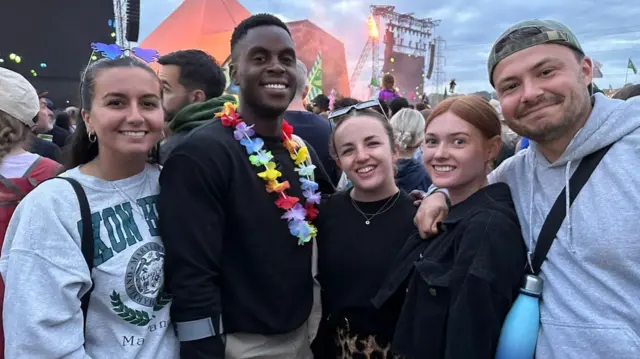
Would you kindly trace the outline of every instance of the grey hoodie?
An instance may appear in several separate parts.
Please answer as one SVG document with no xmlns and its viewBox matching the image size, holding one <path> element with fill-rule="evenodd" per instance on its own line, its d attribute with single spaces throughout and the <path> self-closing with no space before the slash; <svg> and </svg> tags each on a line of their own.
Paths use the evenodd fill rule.
<svg viewBox="0 0 640 359">
<path fill-rule="evenodd" d="M 597 167 L 569 210 L 544 263 L 541 272 L 544 282 L 541 310 L 541 326 L 536 355 L 540 359 L 640 359 L 640 219 L 640 98 L 623 101 L 609 99 L 601 94 L 596 94 L 594 107 L 585 125 L 576 135 L 560 158 L 553 163 L 549 163 L 532 142 L 529 148 L 508 159 L 489 175 L 490 182 L 505 182 L 510 186 L 527 246 L 532 249 L 546 217 L 556 199 L 583 157 L 614 142 L 613 146 Z"/>
<path fill-rule="evenodd" d="M 89 359 L 178 359 L 179 345 L 169 317 L 170 299 L 163 291 L 164 275 L 163 271 L 164 249 L 158 233 L 156 201 L 159 191 L 159 170 L 149 164 L 142 173 L 119 181 L 109 182 L 81 173 L 76 167 L 62 174 L 80 181 L 85 191 L 91 208 L 95 247 L 94 269 L 91 276 L 80 249 L 81 216 L 78 201 L 70 183 L 60 179 L 53 179 L 43 183 L 25 197 L 14 213 L 7 230 L 0 260 L 0 271 L 6 285 L 3 313 L 6 359 Z M 80 307 L 80 299 L 90 287 L 92 278 L 95 285 L 89 303 L 85 335 L 83 333 L 83 317 Z"/>
</svg>

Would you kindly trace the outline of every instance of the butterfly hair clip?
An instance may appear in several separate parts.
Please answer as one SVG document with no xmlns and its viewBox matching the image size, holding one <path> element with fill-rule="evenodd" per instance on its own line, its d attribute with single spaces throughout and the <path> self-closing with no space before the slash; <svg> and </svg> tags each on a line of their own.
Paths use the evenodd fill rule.
<svg viewBox="0 0 640 359">
<path fill-rule="evenodd" d="M 95 43 L 91 43 L 91 47 L 94 53 L 100 53 L 102 56 L 113 60 L 120 57 L 125 56 L 130 56 L 132 55 L 142 60 L 147 63 L 150 63 L 158 60 L 160 56 L 158 51 L 150 49 L 145 49 L 137 47 L 130 49 L 123 48 L 116 44 L 108 44 L 93 42 Z"/>
</svg>

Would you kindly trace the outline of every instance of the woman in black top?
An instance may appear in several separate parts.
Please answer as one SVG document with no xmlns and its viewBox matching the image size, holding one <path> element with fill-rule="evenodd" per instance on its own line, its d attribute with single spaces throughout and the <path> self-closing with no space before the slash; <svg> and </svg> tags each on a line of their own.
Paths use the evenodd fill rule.
<svg viewBox="0 0 640 359">
<path fill-rule="evenodd" d="M 395 358 L 389 349 L 395 325 L 403 299 L 403 293 L 392 298 L 379 309 L 374 308 L 371 300 L 378 291 L 398 252 L 415 229 L 412 221 L 416 211 L 411 198 L 397 187 L 394 180 L 394 165 L 398 155 L 398 147 L 394 142 L 393 131 L 387 120 L 377 112 L 370 110 L 363 110 L 342 115 L 337 122 L 331 141 L 330 149 L 339 166 L 354 184 L 352 189 L 334 194 L 322 204 L 322 210 L 318 222 L 318 252 L 319 280 L 322 286 L 323 321 L 319 335 L 313 347 L 316 359 L 355 358 Z"/>
<path fill-rule="evenodd" d="M 448 189 L 453 207 L 438 236 L 429 241 L 422 241 L 418 235 L 409 240 L 399 255 L 384 285 L 374 300 L 375 305 L 382 307 L 398 293 L 406 293 L 406 299 L 398 320 L 392 349 L 407 358 L 418 359 L 453 359 L 494 358 L 501 327 L 515 296 L 526 262 L 524 243 L 508 186 L 503 183 L 488 185 L 486 177 L 488 166 L 498 153 L 501 145 L 501 128 L 497 113 L 485 100 L 474 96 L 460 96 L 443 101 L 433 110 L 426 123 L 426 138 L 423 147 L 424 163 L 434 184 L 438 187 Z"/>
</svg>

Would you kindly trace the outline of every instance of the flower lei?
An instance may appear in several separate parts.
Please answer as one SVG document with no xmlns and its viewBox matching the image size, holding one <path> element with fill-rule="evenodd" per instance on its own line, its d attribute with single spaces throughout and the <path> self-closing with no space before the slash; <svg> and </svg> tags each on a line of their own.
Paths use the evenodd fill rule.
<svg viewBox="0 0 640 359">
<path fill-rule="evenodd" d="M 282 173 L 276 169 L 276 163 L 272 161 L 273 157 L 271 152 L 263 149 L 264 141 L 258 137 L 254 137 L 253 125 L 249 126 L 242 120 L 236 112 L 237 105 L 227 102 L 223 108 L 223 112 L 217 113 L 216 117 L 221 119 L 223 125 L 234 129 L 233 135 L 246 150 L 249 155 L 249 160 L 253 166 L 264 168 L 264 171 L 257 173 L 258 177 L 266 181 L 266 192 L 271 193 L 277 193 L 278 197 L 275 202 L 276 206 L 286 212 L 280 218 L 287 220 L 289 231 L 293 236 L 298 238 L 298 245 L 303 245 L 316 237 L 318 229 L 310 222 L 317 217 L 319 212 L 316 207 L 320 202 L 321 195 L 318 191 L 319 187 L 317 183 L 311 179 L 315 166 L 306 164 L 309 154 L 308 147 L 299 145 L 293 138 L 293 127 L 283 120 L 281 136 L 284 146 L 288 151 L 296 166 L 295 170 L 300 177 L 301 189 L 306 200 L 304 206 L 300 202 L 300 198 L 286 194 L 286 190 L 290 188 L 289 181 L 279 182 Z"/>
</svg>

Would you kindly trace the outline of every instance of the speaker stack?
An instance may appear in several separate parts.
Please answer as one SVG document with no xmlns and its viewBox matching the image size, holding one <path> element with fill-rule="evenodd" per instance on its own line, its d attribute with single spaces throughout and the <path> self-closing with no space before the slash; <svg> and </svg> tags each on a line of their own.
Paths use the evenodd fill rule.
<svg viewBox="0 0 640 359">
<path fill-rule="evenodd" d="M 130 42 L 138 42 L 140 23 L 140 0 L 127 0 L 126 16 L 126 40 Z"/>
</svg>

